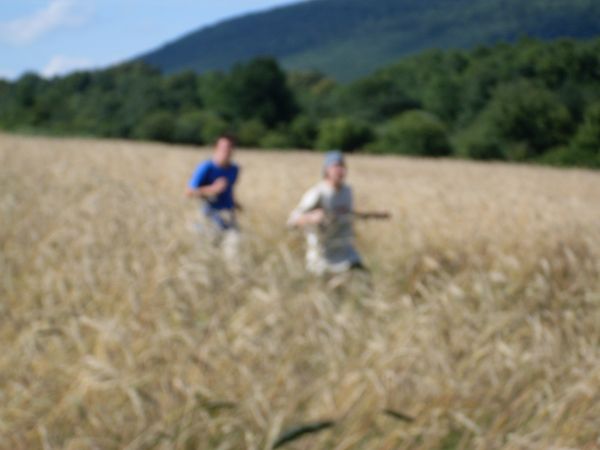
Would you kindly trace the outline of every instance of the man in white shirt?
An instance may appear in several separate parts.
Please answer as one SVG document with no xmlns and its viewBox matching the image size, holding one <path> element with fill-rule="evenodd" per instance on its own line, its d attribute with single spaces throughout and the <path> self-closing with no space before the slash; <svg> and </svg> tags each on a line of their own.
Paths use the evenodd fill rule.
<svg viewBox="0 0 600 450">
<path fill-rule="evenodd" d="M 323 180 L 306 192 L 300 203 L 291 214 L 288 221 L 289 226 L 302 228 L 306 231 L 307 245 L 307 269 L 317 275 L 341 273 L 353 269 L 364 269 L 360 255 L 355 248 L 354 241 L 353 221 L 357 218 L 364 219 L 387 219 L 390 215 L 386 212 L 358 212 L 354 210 L 352 190 L 345 182 L 347 170 L 343 154 L 339 151 L 331 151 L 326 154 L 323 169 Z"/>
</svg>

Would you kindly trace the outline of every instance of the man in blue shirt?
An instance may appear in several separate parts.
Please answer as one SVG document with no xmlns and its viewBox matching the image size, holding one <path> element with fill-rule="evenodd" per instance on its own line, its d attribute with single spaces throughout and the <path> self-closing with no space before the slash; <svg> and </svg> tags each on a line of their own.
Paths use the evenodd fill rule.
<svg viewBox="0 0 600 450">
<path fill-rule="evenodd" d="M 188 197 L 201 200 L 201 211 L 203 218 L 200 229 L 204 234 L 212 238 L 217 245 L 223 241 L 225 253 L 235 253 L 238 239 L 237 232 L 236 210 L 239 206 L 235 199 L 234 188 L 239 176 L 240 169 L 232 160 L 235 142 L 231 136 L 223 135 L 217 139 L 212 158 L 199 164 L 189 182 L 186 191 Z M 229 241 L 236 241 L 235 245 L 230 245 Z"/>
</svg>

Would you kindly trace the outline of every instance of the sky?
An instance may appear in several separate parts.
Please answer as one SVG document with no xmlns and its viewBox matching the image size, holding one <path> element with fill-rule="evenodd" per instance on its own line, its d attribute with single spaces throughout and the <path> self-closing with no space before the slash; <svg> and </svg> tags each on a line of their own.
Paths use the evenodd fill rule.
<svg viewBox="0 0 600 450">
<path fill-rule="evenodd" d="M 78 69 L 102 68 L 153 49 L 200 27 L 213 24 L 227 18 L 297 2 L 297 0 L 50 0 L 0 0 L 0 78 L 14 79 L 26 72 L 33 71 L 47 77 L 62 75 Z"/>
</svg>

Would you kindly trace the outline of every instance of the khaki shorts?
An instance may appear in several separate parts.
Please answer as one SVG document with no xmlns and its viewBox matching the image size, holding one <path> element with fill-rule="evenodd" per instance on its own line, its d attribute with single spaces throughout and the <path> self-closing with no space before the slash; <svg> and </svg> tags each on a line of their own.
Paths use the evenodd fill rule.
<svg viewBox="0 0 600 450">
<path fill-rule="evenodd" d="M 216 253 L 220 253 L 229 267 L 239 266 L 241 235 L 240 231 L 234 220 L 232 219 L 228 228 L 222 228 L 209 217 L 201 211 L 200 217 L 193 227 L 199 235 L 203 246 L 209 248 Z"/>
</svg>

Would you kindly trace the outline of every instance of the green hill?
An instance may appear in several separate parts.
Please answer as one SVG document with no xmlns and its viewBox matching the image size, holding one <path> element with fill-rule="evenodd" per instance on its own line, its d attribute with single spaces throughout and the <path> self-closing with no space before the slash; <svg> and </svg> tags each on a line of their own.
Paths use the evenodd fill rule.
<svg viewBox="0 0 600 450">
<path fill-rule="evenodd" d="M 169 73 L 189 68 L 199 72 L 230 68 L 233 64 L 262 55 L 275 56 L 287 69 L 318 70 L 345 82 L 358 78 L 403 56 L 431 48 L 467 48 L 503 41 L 512 41 L 524 36 L 551 39 L 558 37 L 587 38 L 600 35 L 600 3 L 596 0 L 313 0 L 233 19 L 191 33 L 138 58 Z"/>
</svg>

